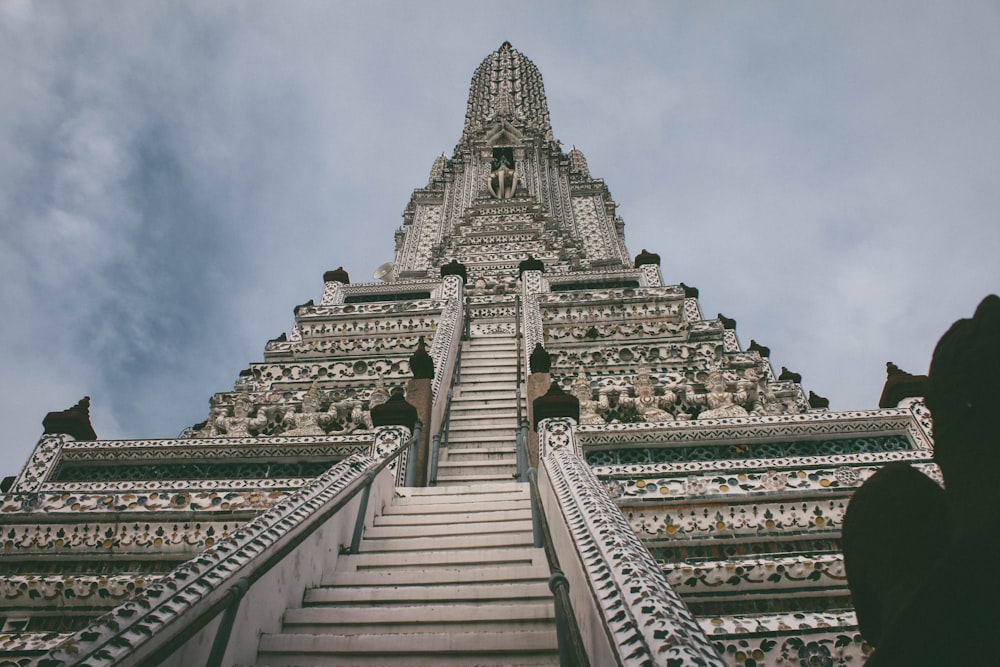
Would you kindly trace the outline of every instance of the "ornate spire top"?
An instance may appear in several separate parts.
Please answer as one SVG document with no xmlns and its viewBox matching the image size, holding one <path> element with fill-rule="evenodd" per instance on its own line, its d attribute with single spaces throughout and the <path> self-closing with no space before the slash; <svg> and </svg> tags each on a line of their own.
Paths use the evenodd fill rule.
<svg viewBox="0 0 1000 667">
<path fill-rule="evenodd" d="M 590 173 L 584 154 L 574 145 L 568 155 L 570 162 L 571 171 L 578 173 L 590 179 Z"/>
<path fill-rule="evenodd" d="M 487 56 L 473 74 L 462 141 L 469 139 L 474 133 L 501 118 L 507 119 L 515 125 L 530 127 L 542 132 L 547 139 L 553 139 L 541 75 L 533 63 L 505 41 L 497 51 Z"/>
<path fill-rule="evenodd" d="M 442 152 L 435 160 L 431 168 L 428 183 L 428 187 L 433 186 L 434 181 L 443 177 L 445 167 L 447 163 L 447 158 Z"/>
</svg>

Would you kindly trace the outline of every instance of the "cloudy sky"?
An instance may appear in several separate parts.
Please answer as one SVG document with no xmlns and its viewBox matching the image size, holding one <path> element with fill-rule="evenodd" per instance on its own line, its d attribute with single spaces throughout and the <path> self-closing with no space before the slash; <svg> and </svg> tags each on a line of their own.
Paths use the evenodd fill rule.
<svg viewBox="0 0 1000 667">
<path fill-rule="evenodd" d="M 913 373 L 925 372 L 935 342 L 954 319 L 970 315 L 983 295 L 1000 291 L 1000 5 L 995 2 L 634 3 L 434 2 L 4 2 L 0 6 L 0 357 L 1 475 L 17 474 L 40 433 L 42 416 L 91 395 L 94 426 L 101 438 L 170 437 L 206 416 L 211 393 L 230 389 L 240 369 L 261 358 L 265 341 L 291 328 L 293 305 L 320 297 L 323 271 L 343 265 L 357 283 L 393 256 L 393 233 L 412 190 L 423 185 L 435 156 L 451 152 L 461 133 L 470 76 L 482 59 L 506 38 L 542 71 L 556 138 L 585 152 L 592 174 L 606 180 L 624 218 L 629 249 L 658 251 L 666 281 L 698 286 L 704 312 L 734 317 L 744 346 L 752 338 L 772 348 L 772 363 L 802 373 L 804 387 L 827 397 L 836 411 L 876 407 L 889 359 Z"/>
</svg>

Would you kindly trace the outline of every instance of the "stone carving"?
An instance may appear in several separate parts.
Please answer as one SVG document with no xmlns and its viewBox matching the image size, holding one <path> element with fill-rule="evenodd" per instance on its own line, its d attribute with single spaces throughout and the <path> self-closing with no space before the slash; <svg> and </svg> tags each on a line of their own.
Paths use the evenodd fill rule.
<svg viewBox="0 0 1000 667">
<path fill-rule="evenodd" d="M 286 411 L 282 419 L 282 424 L 285 429 L 282 433 L 287 436 L 314 435 L 325 435 L 324 429 L 320 425 L 321 398 L 315 381 L 302 399 L 302 411 L 297 413 L 291 407 Z"/>
<path fill-rule="evenodd" d="M 501 155 L 493 160 L 491 173 L 487 182 L 488 189 L 493 198 L 498 199 L 508 199 L 514 196 L 520 176 L 506 155 Z"/>
<path fill-rule="evenodd" d="M 570 393 L 578 399 L 580 408 L 580 424 L 604 424 L 605 422 L 598 412 L 599 406 L 598 401 L 593 400 L 593 392 L 589 381 L 585 373 L 581 367 L 572 385 Z"/>
<path fill-rule="evenodd" d="M 635 396 L 630 398 L 624 397 L 619 399 L 620 403 L 632 406 L 638 414 L 642 415 L 643 421 L 652 422 L 672 421 L 675 416 L 666 410 L 671 408 L 677 400 L 676 394 L 670 389 L 666 388 L 661 396 L 657 396 L 654 389 L 655 381 L 645 367 L 640 367 L 633 380 L 633 389 Z"/>
<path fill-rule="evenodd" d="M 220 416 L 215 419 L 215 427 L 220 432 L 231 438 L 250 437 L 250 413 L 253 408 L 253 403 L 248 394 L 240 394 L 234 403 L 232 416 Z"/>
<path fill-rule="evenodd" d="M 693 397 L 696 403 L 703 403 L 708 406 L 709 410 L 703 410 L 699 415 L 699 419 L 718 419 L 748 416 L 748 411 L 738 403 L 745 403 L 748 397 L 744 388 L 730 389 L 724 376 L 718 371 L 712 371 L 705 382 L 707 393 Z"/>
<path fill-rule="evenodd" d="M 601 484 L 582 461 L 567 448 L 560 448 L 545 456 L 545 471 L 549 476 L 586 572 L 592 583 L 600 582 L 600 604 L 608 628 L 615 637 L 614 645 L 628 648 L 628 664 L 724 665 L 695 619 L 665 578 L 659 566 L 639 540 Z"/>
<path fill-rule="evenodd" d="M 196 438 L 213 438 L 224 433 L 225 424 L 224 420 L 227 415 L 226 407 L 214 406 L 210 409 L 210 415 L 206 421 L 201 423 L 200 427 L 196 426 L 194 431 L 190 436 Z"/>
</svg>

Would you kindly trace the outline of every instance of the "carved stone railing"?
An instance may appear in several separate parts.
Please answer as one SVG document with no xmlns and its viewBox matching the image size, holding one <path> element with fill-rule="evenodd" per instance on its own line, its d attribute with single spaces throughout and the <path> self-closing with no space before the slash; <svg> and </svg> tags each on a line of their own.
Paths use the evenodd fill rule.
<svg viewBox="0 0 1000 667">
<path fill-rule="evenodd" d="M 529 367 L 528 358 L 539 342 L 544 345 L 542 320 L 538 300 L 538 295 L 548 290 L 541 271 L 525 271 L 522 275 L 522 322 L 521 326 L 524 333 L 524 345 L 523 350 L 524 358 L 519 361 L 525 369 Z"/>
<path fill-rule="evenodd" d="M 464 326 L 463 313 L 463 279 L 455 274 L 443 277 L 442 294 L 448 299 L 435 332 L 430 352 L 435 371 L 432 387 L 435 404 L 437 405 L 443 378 L 451 378 L 458 347 L 461 343 L 461 334 Z M 436 425 L 432 424 L 431 431 L 436 432 Z"/>
<path fill-rule="evenodd" d="M 259 633 L 277 631 L 285 606 L 300 603 L 304 588 L 318 583 L 324 569 L 330 567 L 342 545 L 349 544 L 360 499 L 355 497 L 371 473 L 383 467 L 374 457 L 358 454 L 333 466 L 327 473 L 280 502 L 223 541 L 181 565 L 133 599 L 119 606 L 59 645 L 36 663 L 41 667 L 140 664 L 145 660 L 160 661 L 169 656 L 174 664 L 205 664 L 215 636 L 213 618 L 236 602 L 239 606 L 226 664 L 253 662 Z M 373 447 L 376 452 L 399 452 L 409 434 L 405 428 L 389 427 L 380 429 Z M 375 508 L 388 501 L 394 487 L 391 473 L 378 475 Z M 236 587 L 247 593 L 240 604 L 240 593 L 233 594 Z M 370 523 L 371 511 L 362 520 Z"/>
<path fill-rule="evenodd" d="M 562 562 L 571 564 L 565 573 L 570 580 L 572 601 L 592 664 L 724 665 L 693 615 L 667 582 L 659 566 L 635 534 L 601 484 L 574 450 L 574 421 L 567 419 L 546 419 L 538 427 L 543 470 L 540 480 L 545 511 L 553 530 L 557 551 L 575 550 L 576 557 L 565 556 Z"/>
</svg>

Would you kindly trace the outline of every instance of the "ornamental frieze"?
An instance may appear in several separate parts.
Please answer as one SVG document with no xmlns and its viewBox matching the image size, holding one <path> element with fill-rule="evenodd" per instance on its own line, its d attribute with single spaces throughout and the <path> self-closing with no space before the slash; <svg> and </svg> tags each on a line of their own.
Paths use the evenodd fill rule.
<svg viewBox="0 0 1000 667">
<path fill-rule="evenodd" d="M 341 361 L 337 360 L 325 361 L 318 360 L 311 363 L 255 363 L 250 366 L 253 374 L 268 386 L 280 382 L 294 382 L 311 381 L 318 378 L 323 381 L 334 381 L 340 379 L 353 379 L 357 378 L 372 379 L 379 377 L 392 378 L 407 378 L 410 371 L 406 355 L 398 358 L 387 357 L 359 359 L 352 361 Z"/>
<path fill-rule="evenodd" d="M 649 344 L 638 344 L 614 346 L 608 344 L 608 339 L 601 339 L 602 344 L 563 346 L 551 345 L 550 341 L 555 339 L 551 329 L 542 331 L 546 341 L 546 348 L 551 354 L 553 365 L 558 368 L 558 374 L 568 374 L 584 367 L 593 372 L 600 366 L 627 366 L 619 369 L 603 368 L 599 371 L 617 376 L 625 372 L 634 373 L 635 364 L 646 365 L 659 376 L 674 376 L 680 379 L 696 372 L 704 372 L 713 366 L 717 366 L 721 359 L 721 347 L 712 343 L 693 344 L 689 343 Z M 572 333 L 581 337 L 576 340 L 586 340 L 587 333 L 580 327 Z M 620 327 L 634 330 L 641 327 L 628 325 Z M 688 373 L 678 373 L 678 367 Z M 625 382 L 619 377 L 617 382 Z"/>
<path fill-rule="evenodd" d="M 282 490 L 264 490 L 258 489 L 190 492 L 182 490 L 136 492 L 132 491 L 101 493 L 87 492 L 93 487 L 86 485 L 86 489 L 76 493 L 68 491 L 51 491 L 35 494 L 10 494 L 0 497 L 0 514 L 8 517 L 7 522 L 20 518 L 13 515 L 26 512 L 44 514 L 35 520 L 58 521 L 59 515 L 74 516 L 81 514 L 136 514 L 156 512 L 160 521 L 165 520 L 164 513 L 185 514 L 193 512 L 200 514 L 224 513 L 230 515 L 239 512 L 255 513 L 267 508 L 288 494 Z"/>
<path fill-rule="evenodd" d="M 793 500 L 739 503 L 693 503 L 677 506 L 623 507 L 622 512 L 634 530 L 645 543 L 655 545 L 657 539 L 671 540 L 723 538 L 740 539 L 754 539 L 785 534 L 790 531 L 803 535 L 810 534 L 839 535 L 849 498 L 848 494 L 844 493 L 839 496 Z"/>
<path fill-rule="evenodd" d="M 53 525 L 7 525 L 0 529 L 0 554 L 12 555 L 63 553 L 67 554 L 94 553 L 102 554 L 143 551 L 165 556 L 193 553 L 212 546 L 244 525 L 245 521 L 189 521 L 167 522 L 137 521 L 127 523 L 97 521 L 63 526 Z"/>
<path fill-rule="evenodd" d="M 296 317 L 305 321 L 316 318 L 328 318 L 348 316 L 355 317 L 369 315 L 380 315 L 405 312 L 420 312 L 424 313 L 438 311 L 444 308 L 447 300 L 439 299 L 421 299 L 409 301 L 386 301 L 352 304 L 318 305 L 309 304 L 300 306 L 296 309 Z"/>
<path fill-rule="evenodd" d="M 161 577 L 146 575 L 120 575 L 102 576 L 73 574 L 62 576 L 8 575 L 0 579 L 0 600 L 9 605 L 53 605 L 63 609 L 77 607 L 112 606 L 144 590 Z"/>
<path fill-rule="evenodd" d="M 773 557 L 733 561 L 710 561 L 664 564 L 662 568 L 670 584 L 683 595 L 715 594 L 727 592 L 740 594 L 765 591 L 771 593 L 779 592 L 785 588 L 792 588 L 798 591 L 806 591 L 812 588 L 847 587 L 847 581 L 842 554 L 818 554 L 812 557 L 801 556 Z"/>
<path fill-rule="evenodd" d="M 582 425 L 575 428 L 575 434 L 584 449 L 592 445 L 628 446 L 627 443 L 680 442 L 695 441 L 724 443 L 728 441 L 745 442 L 790 439 L 809 435 L 828 438 L 841 434 L 876 434 L 907 433 L 915 449 L 931 452 L 931 443 L 912 410 L 904 408 L 838 412 L 818 411 L 793 415 L 765 415 L 719 420 L 697 420 L 672 423 L 668 426 L 642 423 L 590 426 Z"/>
<path fill-rule="evenodd" d="M 595 466 L 594 472 L 602 477 L 625 478 L 646 478 L 658 476 L 672 477 L 689 473 L 705 473 L 729 471 L 735 472 L 740 471 L 778 469 L 782 470 L 802 466 L 813 467 L 834 466 L 838 467 L 877 464 L 883 465 L 895 461 L 905 461 L 913 463 L 929 463 L 934 455 L 929 451 L 902 450 L 894 451 L 836 455 L 775 458 L 749 458 L 628 465 Z M 927 471 L 929 476 L 934 477 L 933 468 Z"/>
<path fill-rule="evenodd" d="M 864 642 L 857 628 L 857 621 L 853 612 L 833 613 L 791 613 L 768 616 L 724 617 L 700 618 L 700 623 L 720 654 L 728 656 L 732 667 L 756 667 L 762 665 L 816 665 L 822 667 L 842 667 L 861 664 L 875 650 Z"/>
<path fill-rule="evenodd" d="M 314 339 L 309 335 L 304 335 L 302 341 L 294 343 L 269 341 L 264 352 L 281 350 L 292 353 L 298 359 L 314 355 L 367 356 L 374 353 L 397 352 L 409 355 L 416 349 L 419 336 L 414 335 L 406 336 L 374 336 L 359 338 Z M 426 343 L 431 344 L 432 334 L 425 335 Z"/>
<path fill-rule="evenodd" d="M 316 322 L 305 321 L 297 325 L 301 338 L 320 338 L 328 336 L 368 336 L 392 333 L 396 334 L 405 333 L 424 335 L 433 332 L 437 325 L 437 319 L 432 317 L 416 317 L 412 318 L 345 318 L 341 320 Z"/>
<path fill-rule="evenodd" d="M 582 343 L 592 343 L 598 340 L 643 338 L 648 337 L 660 340 L 683 339 L 687 338 L 688 328 L 687 323 L 652 320 L 620 321 L 614 322 L 586 321 L 569 324 L 560 325 L 543 319 L 543 334 L 546 341 L 563 344 Z M 718 345 L 703 342 L 702 346 L 709 346 L 714 350 Z M 700 344 L 687 344 L 687 347 L 696 347 Z M 678 355 L 684 355 L 682 349 L 678 348 Z M 667 350 L 659 350 L 663 353 L 667 355 Z"/>
<path fill-rule="evenodd" d="M 684 502 L 693 498 L 727 498 L 740 499 L 780 492 L 803 493 L 824 493 L 832 490 L 856 488 L 882 466 L 855 462 L 848 464 L 803 468 L 800 464 L 784 467 L 743 469 L 722 475 L 695 471 L 681 471 L 675 476 L 667 477 L 650 465 L 615 465 L 609 466 L 591 465 L 595 473 L 602 480 L 610 496 L 623 505 L 634 499 L 646 502 Z M 915 466 L 934 480 L 941 476 L 935 464 L 923 463 Z"/>
</svg>

